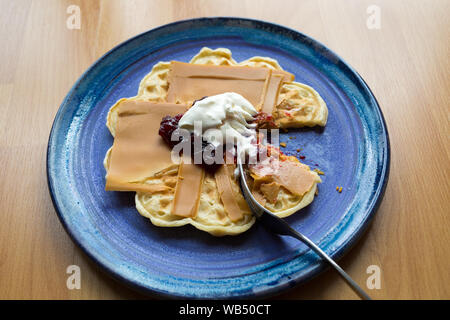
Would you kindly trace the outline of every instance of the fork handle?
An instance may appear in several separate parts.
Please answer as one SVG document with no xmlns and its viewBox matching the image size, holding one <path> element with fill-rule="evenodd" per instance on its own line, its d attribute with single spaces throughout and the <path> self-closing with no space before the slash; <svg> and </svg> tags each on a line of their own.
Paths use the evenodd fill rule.
<svg viewBox="0 0 450 320">
<path fill-rule="evenodd" d="M 354 291 L 362 298 L 368 300 L 372 300 L 344 270 L 311 240 L 291 227 L 287 222 L 271 213 L 270 211 L 265 208 L 254 199 L 247 184 L 242 164 L 238 156 L 238 166 L 240 173 L 240 180 L 244 196 L 250 207 L 256 216 L 262 223 L 265 226 L 271 231 L 281 235 L 285 235 L 293 237 L 303 242 L 317 254 L 331 265 Z"/>
<path fill-rule="evenodd" d="M 327 261 L 339 274 L 356 293 L 362 298 L 366 300 L 372 300 L 369 296 L 350 276 L 332 259 L 321 249 L 308 238 L 303 235 L 292 229 L 293 233 L 289 235 L 300 240 L 303 242 L 317 254 L 323 259 Z"/>
<path fill-rule="evenodd" d="M 293 229 L 288 223 L 281 219 L 275 219 L 280 223 L 273 223 L 273 219 L 271 219 L 271 226 L 278 234 L 290 236 L 302 241 L 311 249 L 323 259 L 329 263 L 339 274 L 356 293 L 362 298 L 366 300 L 371 300 L 370 296 L 348 275 L 342 268 L 311 240 L 307 237 Z M 267 212 L 261 216 L 261 220 L 269 216 Z"/>
</svg>

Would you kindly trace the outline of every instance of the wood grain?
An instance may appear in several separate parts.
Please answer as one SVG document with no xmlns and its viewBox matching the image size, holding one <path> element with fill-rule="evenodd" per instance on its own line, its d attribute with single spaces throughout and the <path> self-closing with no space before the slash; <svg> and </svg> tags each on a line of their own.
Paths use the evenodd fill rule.
<svg viewBox="0 0 450 320">
<path fill-rule="evenodd" d="M 57 219 L 46 185 L 45 158 L 47 141 L 53 119 L 62 100 L 75 81 L 97 58 L 122 41 L 156 26 L 182 19 L 205 16 L 243 16 L 282 24 L 305 33 L 323 43 L 341 56 L 363 76 L 379 101 L 387 122 L 391 141 L 392 155 L 390 179 L 383 202 L 371 227 L 359 243 L 339 262 L 356 281 L 364 286 L 367 278 L 366 270 L 369 265 L 379 265 L 382 273 L 381 289 L 368 291 L 376 299 L 450 299 L 450 231 L 449 101 L 450 85 L 449 53 L 450 1 L 442 0 L 418 1 L 383 0 L 353 1 L 262 1 L 258 0 L 160 1 L 29 0 L 17 1 L 2 0 L 0 39 L 4 45 L 0 53 L 0 199 L 0 299 L 105 299 L 144 298 L 103 274 L 72 242 Z M 279 296 L 284 299 L 352 299 L 356 298 L 334 271 L 328 271 L 310 282 Z M 82 286 L 80 290 L 68 290 L 66 286 L 66 267 L 73 264 L 80 265 L 82 273 Z M 81 30 L 70 30 L 66 27 L 67 7 L 73 3 L 81 8 Z M 378 5 L 381 11 L 381 27 L 378 31 L 366 28 L 367 7 L 372 4 Z"/>
</svg>

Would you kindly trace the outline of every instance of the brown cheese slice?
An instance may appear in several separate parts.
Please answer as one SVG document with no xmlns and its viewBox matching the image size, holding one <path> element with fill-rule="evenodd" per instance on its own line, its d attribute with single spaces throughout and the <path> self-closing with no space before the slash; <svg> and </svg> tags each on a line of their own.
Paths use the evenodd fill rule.
<svg viewBox="0 0 450 320">
<path fill-rule="evenodd" d="M 127 191 L 156 192 L 170 190 L 172 188 L 162 185 L 152 185 L 143 183 L 145 179 L 166 168 L 174 164 L 171 159 L 170 150 L 158 133 L 161 120 L 164 116 L 169 115 L 173 116 L 180 113 L 184 113 L 187 107 L 184 105 L 165 103 L 155 103 L 144 101 L 126 101 L 121 104 L 118 115 L 117 129 L 111 153 L 105 188 L 108 191 Z"/>
<path fill-rule="evenodd" d="M 263 206 L 265 206 L 267 202 L 267 200 L 262 193 L 258 190 L 251 190 L 252 194 L 257 202 Z"/>
<path fill-rule="evenodd" d="M 272 70 L 267 87 L 264 102 L 262 106 L 261 111 L 266 113 L 268 114 L 272 114 L 273 110 L 276 105 L 278 98 L 279 93 L 283 80 L 284 76 L 281 74 L 276 74 L 275 75 L 274 70 Z"/>
<path fill-rule="evenodd" d="M 300 163 L 295 162 L 291 161 L 281 161 L 278 171 L 274 177 L 274 181 L 282 185 L 288 190 L 292 193 L 297 195 L 302 196 L 311 189 L 315 181 L 315 177 L 308 167 Z"/>
<path fill-rule="evenodd" d="M 272 70 L 272 74 L 274 75 L 278 75 L 282 77 L 282 82 L 290 82 L 294 81 L 295 77 L 294 75 L 288 72 L 283 70 L 273 69 Z"/>
<path fill-rule="evenodd" d="M 292 193 L 292 194 L 302 196 L 311 189 L 316 178 L 314 174 L 310 171 L 306 165 L 294 161 L 284 160 L 277 163 L 279 164 L 278 168 L 275 166 L 276 162 L 271 162 L 267 161 L 263 163 L 253 166 L 250 169 L 252 176 L 255 180 L 255 184 L 261 183 L 268 183 L 271 181 L 278 183 Z M 272 163 L 273 167 L 270 166 Z"/>
<path fill-rule="evenodd" d="M 231 221 L 237 221 L 242 219 L 243 215 L 241 209 L 235 196 L 232 188 L 231 181 L 232 177 L 229 171 L 229 165 L 223 164 L 215 173 L 215 178 L 220 197 L 226 211 Z"/>
<path fill-rule="evenodd" d="M 258 110 L 263 106 L 267 93 L 267 87 L 272 73 L 272 69 L 258 67 L 238 66 L 199 65 L 172 61 L 168 79 L 169 85 L 167 100 L 174 103 L 191 103 L 206 96 L 210 96 L 227 92 L 235 92 L 242 95 Z M 271 93 L 269 98 L 273 99 L 273 93 Z"/>
<path fill-rule="evenodd" d="M 186 163 L 182 162 L 179 167 L 178 176 L 173 203 L 172 214 L 184 217 L 195 217 L 198 207 L 199 200 L 205 172 L 201 167 L 192 163 Z"/>
<path fill-rule="evenodd" d="M 260 189 L 261 192 L 268 201 L 272 203 L 275 203 L 278 197 L 278 196 L 280 189 L 280 184 L 276 182 L 270 182 L 272 183 L 267 183 L 261 184 Z"/>
</svg>

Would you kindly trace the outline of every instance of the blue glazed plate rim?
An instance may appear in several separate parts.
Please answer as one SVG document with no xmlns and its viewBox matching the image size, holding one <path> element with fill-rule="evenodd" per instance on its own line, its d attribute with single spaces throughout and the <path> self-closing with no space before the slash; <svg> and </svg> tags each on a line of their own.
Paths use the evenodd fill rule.
<svg viewBox="0 0 450 320">
<path fill-rule="evenodd" d="M 52 171 L 50 159 L 52 146 L 55 142 L 55 136 L 58 132 L 54 129 L 64 113 L 64 107 L 75 94 L 78 88 L 89 73 L 112 53 L 126 46 L 130 43 L 139 38 L 165 28 L 170 28 L 178 25 L 197 23 L 201 25 L 209 22 L 223 24 L 228 21 L 252 23 L 253 28 L 270 28 L 272 33 L 286 33 L 309 43 L 317 49 L 334 59 L 345 74 L 350 74 L 358 83 L 370 98 L 381 129 L 381 136 L 384 140 L 382 171 L 380 179 L 375 189 L 373 199 L 365 212 L 364 219 L 344 241 L 340 247 L 330 254 L 336 260 L 341 258 L 358 240 L 370 224 L 382 200 L 388 182 L 390 167 L 390 146 L 389 137 L 385 120 L 378 103 L 375 97 L 365 81 L 354 69 L 341 58 L 322 44 L 300 32 L 277 24 L 253 19 L 234 17 L 209 17 L 203 18 L 181 20 L 154 28 L 129 39 L 110 50 L 101 57 L 84 72 L 72 87 L 59 108 L 52 126 L 47 147 L 47 180 L 50 194 L 56 213 L 64 228 L 71 238 L 88 256 L 105 270 L 109 275 L 123 283 L 143 293 L 156 295 L 165 298 L 205 298 L 194 294 L 180 294 L 172 290 L 161 290 L 130 279 L 116 268 L 114 264 L 105 263 L 96 252 L 91 252 L 83 243 L 83 239 L 79 239 L 74 231 L 68 225 L 63 214 L 62 206 L 56 198 L 55 180 L 56 176 L 52 175 Z M 242 298 L 268 297 L 302 283 L 316 276 L 327 267 L 324 263 L 318 263 L 296 277 L 292 278 L 287 283 L 285 278 L 276 284 L 259 290 L 255 293 L 246 291 L 240 294 L 231 296 L 206 296 L 206 298 Z"/>
</svg>

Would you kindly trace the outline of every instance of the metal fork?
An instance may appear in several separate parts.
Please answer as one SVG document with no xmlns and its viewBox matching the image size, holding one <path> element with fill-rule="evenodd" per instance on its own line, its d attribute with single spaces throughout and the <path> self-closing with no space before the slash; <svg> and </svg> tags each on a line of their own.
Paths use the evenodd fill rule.
<svg viewBox="0 0 450 320">
<path fill-rule="evenodd" d="M 345 271 L 332 259 L 312 241 L 307 237 L 295 230 L 285 221 L 272 213 L 256 201 L 251 192 L 248 186 L 246 179 L 247 176 L 242 164 L 238 156 L 238 162 L 237 164 L 240 176 L 241 188 L 243 191 L 244 197 L 258 220 L 269 230 L 280 235 L 290 236 L 303 242 L 318 255 L 332 266 L 353 290 L 362 298 L 368 300 L 372 300 Z"/>
</svg>

